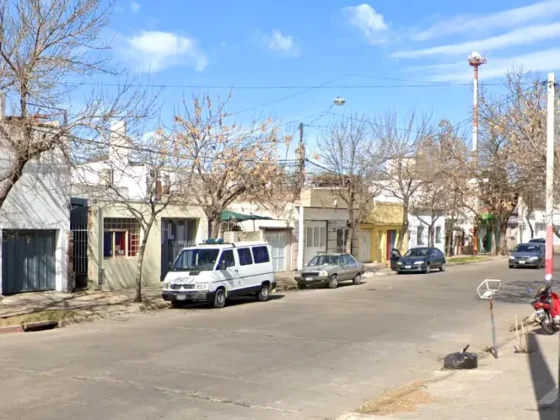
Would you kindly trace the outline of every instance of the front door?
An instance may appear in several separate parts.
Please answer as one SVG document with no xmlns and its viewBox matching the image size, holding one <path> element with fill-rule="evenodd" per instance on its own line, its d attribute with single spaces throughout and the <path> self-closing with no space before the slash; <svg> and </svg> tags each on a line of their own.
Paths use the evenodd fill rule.
<svg viewBox="0 0 560 420">
<path fill-rule="evenodd" d="M 358 236 L 359 240 L 359 260 L 362 262 L 371 262 L 371 234 L 369 230 L 364 232 L 359 232 Z"/>
<path fill-rule="evenodd" d="M 386 260 L 390 260 L 391 258 L 391 253 L 395 246 L 397 230 L 387 230 L 386 241 L 387 241 L 386 246 Z"/>
<path fill-rule="evenodd" d="M 324 252 L 327 251 L 327 221 L 305 221 L 305 239 L 304 264 L 306 264 L 320 252 Z"/>
</svg>

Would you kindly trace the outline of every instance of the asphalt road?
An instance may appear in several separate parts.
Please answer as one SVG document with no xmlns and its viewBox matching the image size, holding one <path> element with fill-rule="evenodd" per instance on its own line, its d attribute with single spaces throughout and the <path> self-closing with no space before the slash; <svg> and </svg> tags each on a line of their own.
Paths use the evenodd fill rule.
<svg viewBox="0 0 560 420">
<path fill-rule="evenodd" d="M 504 341 L 512 335 L 506 332 L 514 322 L 514 313 L 521 317 L 531 313 L 529 289 L 543 282 L 544 270 L 508 270 L 506 260 L 450 268 L 444 273 L 369 278 L 364 285 L 286 293 L 266 303 L 240 301 L 220 310 L 200 308 L 164 311 L 151 315 L 141 314 L 115 320 L 90 323 L 47 332 L 5 335 L 0 337 L 0 418 L 25 420 L 162 419 L 329 419 L 360 406 L 364 401 L 411 380 L 424 378 L 442 365 L 439 357 L 469 344 L 474 351 L 492 343 L 487 302 L 478 300 L 475 288 L 484 278 L 498 278 L 504 281 L 495 306 L 499 342 Z"/>
</svg>

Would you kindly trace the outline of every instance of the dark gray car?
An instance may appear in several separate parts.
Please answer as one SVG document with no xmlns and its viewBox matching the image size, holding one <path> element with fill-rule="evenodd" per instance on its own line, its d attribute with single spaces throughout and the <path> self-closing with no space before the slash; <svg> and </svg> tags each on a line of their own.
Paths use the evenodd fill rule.
<svg viewBox="0 0 560 420">
<path fill-rule="evenodd" d="M 396 270 L 399 274 L 404 273 L 412 273 L 414 272 L 429 273 L 434 269 L 438 269 L 441 271 L 445 271 L 446 267 L 446 258 L 442 251 L 436 248 L 430 247 L 419 247 L 417 248 L 413 248 L 406 252 L 405 255 L 397 260 L 395 266 Z"/>
<path fill-rule="evenodd" d="M 352 255 L 345 253 L 324 253 L 313 257 L 309 263 L 300 271 L 296 273 L 295 279 L 298 284 L 298 288 L 303 289 L 309 285 L 318 284 L 324 284 L 331 288 L 336 288 L 339 282 L 352 281 L 356 284 L 360 284 L 365 270 L 363 263 L 357 261 Z"/>
<path fill-rule="evenodd" d="M 530 243 L 522 243 L 517 245 L 509 258 L 509 268 L 529 267 L 536 268 L 540 268 L 544 267 L 545 261 L 545 247 L 542 243 L 532 242 Z"/>
</svg>

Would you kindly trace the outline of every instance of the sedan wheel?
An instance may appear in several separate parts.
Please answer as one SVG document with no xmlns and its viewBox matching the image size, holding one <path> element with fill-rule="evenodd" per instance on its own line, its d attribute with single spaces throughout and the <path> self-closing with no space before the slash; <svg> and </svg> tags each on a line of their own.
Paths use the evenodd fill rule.
<svg viewBox="0 0 560 420">
<path fill-rule="evenodd" d="M 431 270 L 430 269 L 430 265 L 428 264 L 427 263 L 424 269 L 424 274 L 429 274 Z"/>
<path fill-rule="evenodd" d="M 335 274 L 331 276 L 328 286 L 329 288 L 334 289 L 338 287 L 338 278 L 336 274 Z"/>
<path fill-rule="evenodd" d="M 355 278 L 353 279 L 353 283 L 357 285 L 361 284 L 362 283 L 362 279 L 361 274 L 357 274 Z"/>
<path fill-rule="evenodd" d="M 445 262 L 443 263 L 442 264 L 440 268 L 440 271 L 443 272 L 446 270 L 446 263 Z"/>
</svg>

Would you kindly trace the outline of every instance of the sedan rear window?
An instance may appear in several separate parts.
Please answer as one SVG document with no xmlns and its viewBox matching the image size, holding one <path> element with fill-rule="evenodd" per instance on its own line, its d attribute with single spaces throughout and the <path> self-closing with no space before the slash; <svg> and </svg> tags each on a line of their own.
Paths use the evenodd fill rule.
<svg viewBox="0 0 560 420">
<path fill-rule="evenodd" d="M 514 250 L 514 252 L 531 252 L 536 253 L 540 250 L 540 246 L 535 244 L 519 244 Z"/>
</svg>

